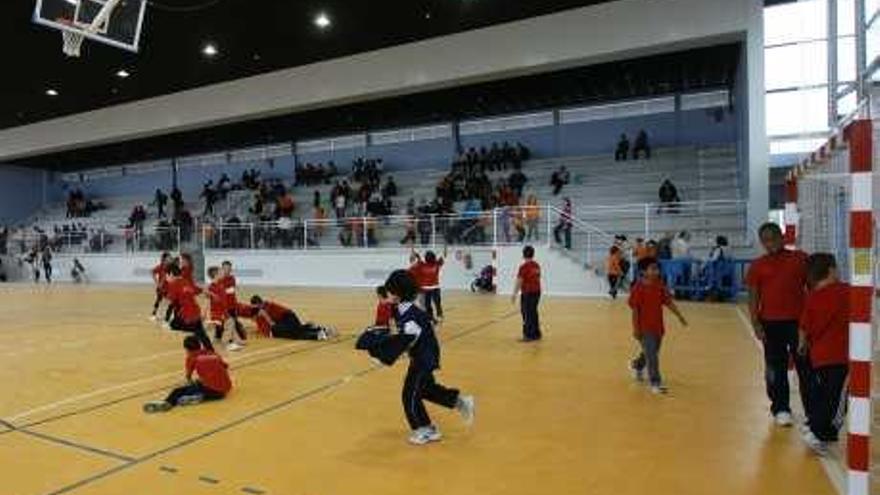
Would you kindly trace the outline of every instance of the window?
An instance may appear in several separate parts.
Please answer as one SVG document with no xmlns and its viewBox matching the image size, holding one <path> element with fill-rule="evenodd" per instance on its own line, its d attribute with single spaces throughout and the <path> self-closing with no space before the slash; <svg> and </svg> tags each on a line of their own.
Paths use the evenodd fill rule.
<svg viewBox="0 0 880 495">
<path fill-rule="evenodd" d="M 855 34 L 856 15 L 855 10 L 855 0 L 837 0 L 837 36 L 854 36 Z"/>
<path fill-rule="evenodd" d="M 801 41 L 822 39 L 827 37 L 827 0 L 811 0 L 784 4 L 767 8 L 764 12 L 765 30 L 765 45 L 770 46 Z"/>
<path fill-rule="evenodd" d="M 824 131 L 828 129 L 828 92 L 827 87 L 815 89 L 771 93 L 767 95 L 766 103 L 767 109 L 767 131 L 769 136 L 780 135 L 788 135 Z"/>
<path fill-rule="evenodd" d="M 856 41 L 854 37 L 843 37 L 838 39 L 838 48 L 837 69 L 839 82 L 853 82 L 856 78 Z"/>
<path fill-rule="evenodd" d="M 821 84 L 827 84 L 827 41 L 820 41 L 774 47 L 765 49 L 766 89 L 771 90 L 783 88 L 793 88 Z"/>
</svg>

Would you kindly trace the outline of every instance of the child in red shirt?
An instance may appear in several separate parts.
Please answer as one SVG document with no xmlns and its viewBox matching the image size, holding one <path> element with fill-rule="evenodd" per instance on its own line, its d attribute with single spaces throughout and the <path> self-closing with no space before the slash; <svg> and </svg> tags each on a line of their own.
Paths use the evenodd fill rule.
<svg viewBox="0 0 880 495">
<path fill-rule="evenodd" d="M 631 370 L 638 381 L 642 381 L 645 368 L 648 369 L 651 391 L 656 394 L 664 393 L 668 390 L 663 384 L 659 366 L 659 353 L 665 329 L 663 315 L 664 306 L 669 308 L 677 317 L 683 326 L 687 326 L 687 322 L 676 306 L 661 278 L 658 261 L 653 258 L 644 258 L 638 262 L 642 277 L 633 287 L 630 293 L 629 304 L 632 310 L 633 337 L 640 343 L 641 353 L 631 362 Z"/>
<path fill-rule="evenodd" d="M 798 353 L 808 358 L 812 369 L 807 415 L 809 429 L 804 430 L 804 439 L 809 446 L 820 455 L 826 453 L 826 443 L 837 441 L 839 425 L 835 424 L 841 397 L 848 373 L 849 349 L 849 286 L 839 281 L 836 262 L 833 255 L 825 253 L 816 253 L 807 258 L 807 283 L 811 290 L 806 299 L 800 322 Z"/>
<path fill-rule="evenodd" d="M 213 401 L 223 399 L 233 387 L 228 371 L 228 366 L 219 355 L 210 350 L 204 349 L 196 336 L 189 336 L 184 339 L 184 347 L 187 352 L 185 367 L 185 377 L 187 384 L 173 390 L 165 400 L 150 402 L 144 405 L 144 412 L 149 413 L 165 412 L 176 406 L 192 405 L 207 401 Z M 194 373 L 198 376 L 197 380 L 192 379 Z"/>
<path fill-rule="evenodd" d="M 224 288 L 225 298 L 225 303 L 228 317 L 232 320 L 239 342 L 243 345 L 247 338 L 247 335 L 243 327 L 238 318 L 237 309 L 238 305 L 236 283 L 236 279 L 232 273 L 232 263 L 229 261 L 223 261 L 221 265 L 221 277 L 220 282 Z"/>
<path fill-rule="evenodd" d="M 171 259 L 169 252 L 163 252 L 159 262 L 151 271 L 153 280 L 155 285 L 155 299 L 152 312 L 150 317 L 150 321 L 157 321 L 157 312 L 160 304 L 165 296 L 167 279 L 166 274 L 167 267 Z"/>
<path fill-rule="evenodd" d="M 420 294 L 423 303 L 422 305 L 430 318 L 436 323 L 443 320 L 443 312 L 441 300 L 440 277 L 440 272 L 444 264 L 445 258 L 447 254 L 445 247 L 443 256 L 437 257 L 435 253 L 430 250 L 426 252 L 423 260 L 419 254 L 413 249 L 411 257 L 414 262 L 410 267 L 409 271 L 419 286 Z M 436 307 L 436 317 L 435 319 L 434 307 Z"/>
<path fill-rule="evenodd" d="M 523 251 L 524 262 L 520 265 L 514 290 L 511 300 L 515 305 L 516 297 L 521 292 L 521 299 L 520 303 L 523 322 L 523 333 L 522 342 L 531 342 L 540 340 L 542 336 L 539 319 L 538 308 L 541 292 L 541 269 L 539 264 L 534 261 L 535 249 L 531 246 L 524 246 Z"/>
<path fill-rule="evenodd" d="M 168 270 L 168 288 L 167 297 L 174 309 L 174 317 L 169 325 L 171 329 L 194 334 L 201 342 L 204 348 L 213 351 L 213 345 L 205 332 L 202 317 L 202 311 L 196 299 L 198 295 L 202 293 L 202 289 L 181 276 L 181 269 L 173 263 Z"/>
<path fill-rule="evenodd" d="M 254 295 L 251 299 L 251 305 L 257 308 L 258 312 L 256 317 L 259 326 L 261 319 L 269 329 L 271 337 L 275 338 L 297 340 L 329 340 L 337 335 L 335 328 L 322 326 L 309 322 L 303 323 L 291 309 L 272 301 L 264 300 L 258 295 Z"/>
<path fill-rule="evenodd" d="M 223 282 L 223 277 L 219 268 L 214 266 L 208 268 L 208 275 L 211 279 L 211 283 L 207 290 L 208 295 L 210 299 L 208 324 L 214 326 L 214 337 L 216 342 L 222 342 L 225 326 L 229 313 L 228 299 L 226 291 L 226 286 Z M 242 349 L 244 343 L 237 339 L 237 333 L 233 335 L 227 346 L 227 350 L 232 351 L 238 351 Z"/>
</svg>

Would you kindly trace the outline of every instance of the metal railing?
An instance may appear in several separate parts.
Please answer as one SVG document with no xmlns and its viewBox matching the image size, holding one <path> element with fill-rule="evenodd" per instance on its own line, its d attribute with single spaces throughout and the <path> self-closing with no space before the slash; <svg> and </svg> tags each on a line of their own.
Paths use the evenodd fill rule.
<svg viewBox="0 0 880 495">
<path fill-rule="evenodd" d="M 139 229 L 133 228 L 116 228 L 92 227 L 86 230 L 38 232 L 32 229 L 10 233 L 7 238 L 6 250 L 9 254 L 16 255 L 26 254 L 34 248 L 41 249 L 48 245 L 55 253 L 108 253 L 178 251 L 181 246 L 181 230 L 177 227 L 159 227 Z"/>
</svg>

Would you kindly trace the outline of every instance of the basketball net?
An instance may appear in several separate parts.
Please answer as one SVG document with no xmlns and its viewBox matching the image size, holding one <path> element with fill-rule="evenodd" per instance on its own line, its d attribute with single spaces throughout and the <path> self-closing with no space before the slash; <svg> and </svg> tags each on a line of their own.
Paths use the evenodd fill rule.
<svg viewBox="0 0 880 495">
<path fill-rule="evenodd" d="M 82 45 L 87 33 L 106 32 L 110 17 L 112 12 L 120 0 L 108 0 L 101 9 L 89 25 L 84 28 L 85 33 L 72 29 L 62 29 L 63 53 L 69 57 L 79 57 Z M 67 20 L 63 20 L 63 23 L 73 26 L 74 22 Z"/>
</svg>

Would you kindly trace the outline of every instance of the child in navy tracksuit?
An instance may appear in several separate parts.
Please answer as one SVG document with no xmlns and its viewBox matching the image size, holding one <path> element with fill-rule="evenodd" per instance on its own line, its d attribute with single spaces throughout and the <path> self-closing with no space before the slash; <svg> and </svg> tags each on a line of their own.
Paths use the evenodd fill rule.
<svg viewBox="0 0 880 495">
<path fill-rule="evenodd" d="M 432 373 L 440 367 L 440 349 L 430 316 L 413 304 L 420 290 L 411 275 L 404 270 L 397 270 L 391 274 L 385 284 L 388 295 L 388 302 L 397 305 L 397 324 L 400 331 L 392 337 L 400 340 L 401 347 L 406 349 L 410 358 L 410 364 L 403 387 L 402 400 L 407 420 L 412 431 L 409 440 L 412 444 L 421 445 L 441 440 L 441 433 L 431 421 L 423 402 L 425 400 L 458 411 L 467 423 L 471 424 L 474 418 L 475 405 L 473 396 L 459 394 L 459 390 L 447 388 L 437 383 Z"/>
</svg>

